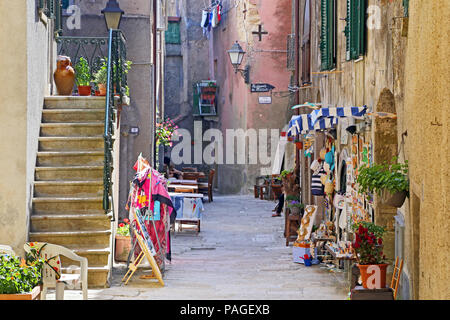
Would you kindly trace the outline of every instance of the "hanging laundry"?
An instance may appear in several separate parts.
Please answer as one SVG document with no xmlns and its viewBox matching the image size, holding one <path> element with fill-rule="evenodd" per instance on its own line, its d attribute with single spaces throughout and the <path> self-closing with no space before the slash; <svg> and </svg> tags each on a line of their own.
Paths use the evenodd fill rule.
<svg viewBox="0 0 450 320">
<path fill-rule="evenodd" d="M 213 28 L 217 27 L 218 23 L 219 23 L 218 16 L 218 7 L 219 7 L 218 5 L 216 6 L 212 9 L 212 13 L 211 16 L 212 14 L 211 24 Z"/>
</svg>

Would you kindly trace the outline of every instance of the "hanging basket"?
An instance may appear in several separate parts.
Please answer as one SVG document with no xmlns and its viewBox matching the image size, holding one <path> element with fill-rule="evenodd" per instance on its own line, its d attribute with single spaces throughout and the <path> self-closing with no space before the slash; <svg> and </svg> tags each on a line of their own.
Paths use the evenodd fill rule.
<svg viewBox="0 0 450 320">
<path fill-rule="evenodd" d="M 405 191 L 400 191 L 393 194 L 386 190 L 383 190 L 382 197 L 382 203 L 393 207 L 398 208 L 402 207 L 404 203 L 407 196 L 407 192 Z"/>
</svg>

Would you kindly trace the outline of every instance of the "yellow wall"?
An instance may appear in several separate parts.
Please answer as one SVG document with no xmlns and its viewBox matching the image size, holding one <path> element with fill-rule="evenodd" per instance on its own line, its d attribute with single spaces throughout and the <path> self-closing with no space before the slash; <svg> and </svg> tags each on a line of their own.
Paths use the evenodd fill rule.
<svg viewBox="0 0 450 320">
<path fill-rule="evenodd" d="M 409 36 L 406 62 L 405 121 L 408 132 L 406 147 L 410 165 L 411 193 L 409 214 L 406 218 L 406 263 L 413 280 L 414 298 L 425 299 L 450 299 L 449 278 L 450 266 L 448 262 L 450 241 L 449 214 L 450 177 L 449 160 L 449 126 L 450 114 L 448 85 L 450 81 L 448 56 L 449 52 L 449 24 L 443 21 L 449 21 L 450 2 L 447 0 L 417 1 L 410 1 Z"/>
<path fill-rule="evenodd" d="M 12 245 L 16 248 L 22 246 L 27 234 L 26 202 L 27 140 L 27 17 L 27 1 L 0 1 L 0 19 L 1 23 L 0 32 L 0 94 L 1 98 L 0 103 L 0 204 L 0 243 Z"/>
</svg>

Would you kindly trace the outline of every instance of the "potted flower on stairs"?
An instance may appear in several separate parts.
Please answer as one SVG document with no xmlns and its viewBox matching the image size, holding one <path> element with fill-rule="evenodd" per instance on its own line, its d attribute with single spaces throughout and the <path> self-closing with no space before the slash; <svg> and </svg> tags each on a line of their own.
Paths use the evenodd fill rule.
<svg viewBox="0 0 450 320">
<path fill-rule="evenodd" d="M 115 260 L 119 262 L 126 262 L 131 248 L 131 241 L 130 230 L 129 219 L 124 219 L 122 223 L 119 223 L 116 233 L 115 238 Z"/>
<path fill-rule="evenodd" d="M 385 229 L 370 222 L 361 222 L 353 225 L 352 227 L 355 234 L 355 238 L 352 246 L 356 254 L 357 264 L 361 274 L 362 284 L 365 289 L 378 289 L 386 287 L 386 272 L 388 264 L 384 263 L 386 259 L 383 253 L 383 236 Z"/>
<path fill-rule="evenodd" d="M 377 193 L 381 198 L 383 203 L 398 208 L 402 206 L 406 198 L 409 194 L 408 163 L 408 160 L 403 163 L 396 163 L 398 159 L 394 157 L 391 164 L 384 163 L 382 164 L 375 164 L 370 167 L 361 168 L 357 180 L 359 186 L 359 190 L 364 193 Z"/>
<path fill-rule="evenodd" d="M 75 65 L 76 81 L 79 95 L 82 96 L 90 96 L 91 94 L 91 87 L 90 83 L 91 79 L 90 68 L 88 61 L 83 57 L 80 57 L 80 58 L 77 64 Z"/>
</svg>

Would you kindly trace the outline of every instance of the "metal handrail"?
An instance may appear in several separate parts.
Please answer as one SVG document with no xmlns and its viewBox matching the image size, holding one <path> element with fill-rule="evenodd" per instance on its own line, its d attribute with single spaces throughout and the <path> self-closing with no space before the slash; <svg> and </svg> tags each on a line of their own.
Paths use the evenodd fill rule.
<svg viewBox="0 0 450 320">
<path fill-rule="evenodd" d="M 103 180 L 104 184 L 103 199 L 103 208 L 106 214 L 113 209 L 112 180 L 112 157 L 113 141 L 112 137 L 114 133 L 113 120 L 114 122 L 114 98 L 117 93 L 119 96 L 118 103 L 121 104 L 127 82 L 126 71 L 124 70 L 126 61 L 126 54 L 125 39 L 121 31 L 110 29 L 109 34 L 108 46 L 107 69 L 106 99 L 105 106 L 104 145 L 104 169 Z"/>
</svg>

